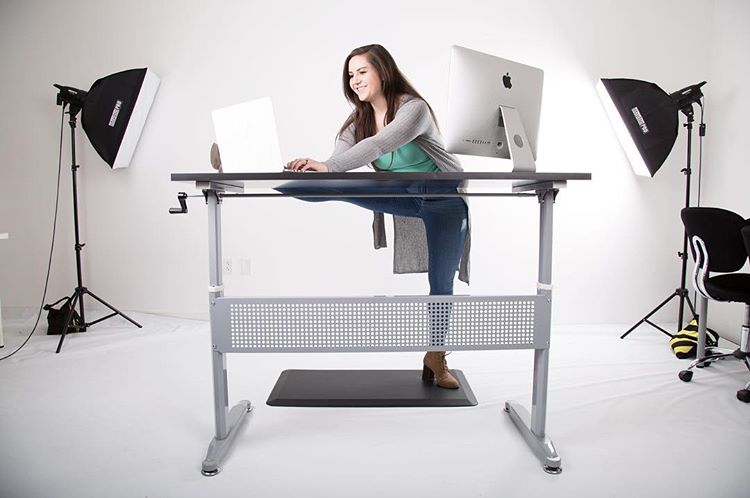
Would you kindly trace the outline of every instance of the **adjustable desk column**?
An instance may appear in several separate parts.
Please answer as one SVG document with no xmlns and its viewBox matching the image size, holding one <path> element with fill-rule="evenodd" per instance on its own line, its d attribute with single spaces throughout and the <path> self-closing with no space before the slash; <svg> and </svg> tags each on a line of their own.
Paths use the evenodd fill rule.
<svg viewBox="0 0 750 498">
<path fill-rule="evenodd" d="M 521 405 L 514 401 L 506 401 L 505 410 L 538 458 L 542 461 L 544 470 L 549 473 L 556 474 L 561 472 L 561 461 L 552 442 L 546 434 L 547 388 L 548 390 L 550 330 L 546 336 L 546 347 L 534 349 L 533 385 L 531 414 Z M 553 207 L 558 190 L 553 183 L 541 183 L 543 184 L 517 185 L 514 190 L 519 191 L 534 189 L 539 199 L 540 207 L 540 226 L 537 295 L 545 297 L 551 305 L 552 289 L 551 275 L 552 263 Z M 548 321 L 551 329 L 551 306 L 548 309 Z"/>
<path fill-rule="evenodd" d="M 225 354 L 212 342 L 212 369 L 214 405 L 215 435 L 211 442 L 202 466 L 202 473 L 207 476 L 212 476 L 219 473 L 219 466 L 226 456 L 246 414 L 251 412 L 253 408 L 249 401 L 243 399 L 228 412 L 228 389 Z M 221 213 L 219 192 L 223 192 L 226 187 L 208 185 L 205 191 L 208 212 L 209 298 L 209 309 L 211 314 L 218 298 L 223 297 L 223 282 L 221 264 Z"/>
</svg>

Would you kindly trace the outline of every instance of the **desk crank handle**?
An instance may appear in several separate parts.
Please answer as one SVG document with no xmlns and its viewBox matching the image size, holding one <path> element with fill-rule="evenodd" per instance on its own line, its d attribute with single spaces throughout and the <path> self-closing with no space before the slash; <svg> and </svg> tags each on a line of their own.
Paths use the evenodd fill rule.
<svg viewBox="0 0 750 498">
<path fill-rule="evenodd" d="M 179 202 L 180 206 L 179 208 L 169 208 L 169 214 L 184 214 L 188 212 L 186 201 L 188 195 L 184 192 L 179 192 L 177 197 Z"/>
</svg>

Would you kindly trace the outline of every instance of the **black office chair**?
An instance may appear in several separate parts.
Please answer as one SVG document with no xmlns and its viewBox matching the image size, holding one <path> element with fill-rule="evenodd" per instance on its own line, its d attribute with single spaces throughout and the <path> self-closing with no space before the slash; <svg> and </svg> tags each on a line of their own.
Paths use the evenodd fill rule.
<svg viewBox="0 0 750 498">
<path fill-rule="evenodd" d="M 698 296 L 699 331 L 696 360 L 686 369 L 679 373 L 679 378 L 686 382 L 691 381 L 694 367 L 703 368 L 715 361 L 731 358 L 742 360 L 750 371 L 750 274 L 737 272 L 743 267 L 750 253 L 750 224 L 737 214 L 723 209 L 698 207 L 681 210 L 681 217 L 690 241 L 695 264 L 693 283 Z M 739 349 L 727 353 L 713 351 L 707 356 L 705 346 L 708 299 L 731 302 L 745 302 L 745 312 Z M 745 403 L 750 402 L 750 381 L 737 392 L 737 398 Z M 711 272 L 718 272 L 723 274 L 710 276 Z"/>
</svg>

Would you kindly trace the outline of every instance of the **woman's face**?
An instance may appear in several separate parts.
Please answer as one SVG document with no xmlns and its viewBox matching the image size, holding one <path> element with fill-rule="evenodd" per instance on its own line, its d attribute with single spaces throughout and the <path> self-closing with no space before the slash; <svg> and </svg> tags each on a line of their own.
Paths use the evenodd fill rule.
<svg viewBox="0 0 750 498">
<path fill-rule="evenodd" d="M 360 101 L 371 102 L 382 95 L 382 86 L 381 79 L 374 67 L 370 63 L 365 54 L 352 57 L 349 62 L 348 68 L 350 80 L 349 81 L 350 88 L 356 93 Z"/>
</svg>

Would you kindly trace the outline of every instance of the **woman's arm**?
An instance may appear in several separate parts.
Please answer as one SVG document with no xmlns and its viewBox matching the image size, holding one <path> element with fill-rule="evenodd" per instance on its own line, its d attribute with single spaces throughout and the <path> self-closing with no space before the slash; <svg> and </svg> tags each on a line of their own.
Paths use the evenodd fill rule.
<svg viewBox="0 0 750 498">
<path fill-rule="evenodd" d="M 355 145 L 354 126 L 355 125 L 351 124 L 337 136 L 333 152 L 332 151 L 331 157 L 335 157 L 343 153 Z"/>
<path fill-rule="evenodd" d="M 376 134 L 352 145 L 353 141 L 353 133 L 351 133 L 351 142 L 343 142 L 344 134 L 337 141 L 337 145 L 332 156 L 323 162 L 331 172 L 341 172 L 367 165 L 385 153 L 393 151 L 406 144 L 428 131 L 432 125 L 432 116 L 426 103 L 420 99 L 414 98 L 401 104 L 392 121 Z"/>
</svg>

